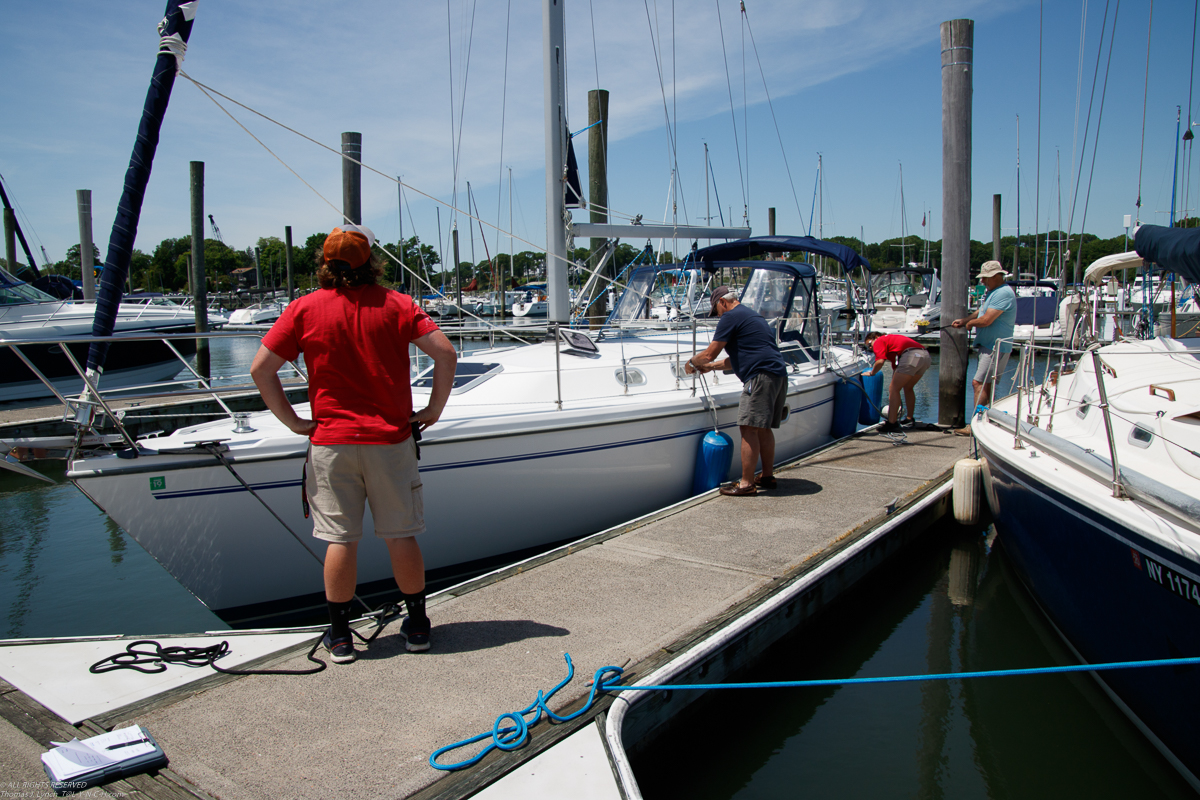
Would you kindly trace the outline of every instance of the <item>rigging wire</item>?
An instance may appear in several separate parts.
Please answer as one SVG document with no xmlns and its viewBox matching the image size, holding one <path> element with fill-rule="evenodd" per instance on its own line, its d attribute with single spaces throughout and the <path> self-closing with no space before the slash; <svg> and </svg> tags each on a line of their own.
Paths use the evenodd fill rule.
<svg viewBox="0 0 1200 800">
<path fill-rule="evenodd" d="M 1139 165 L 1137 191 L 1137 198 L 1135 204 L 1135 224 L 1141 225 L 1140 211 L 1142 204 L 1141 192 L 1144 158 L 1145 131 L 1146 127 L 1149 70 L 1151 50 L 1151 37 L 1153 13 L 1153 0 L 1150 0 L 1148 19 L 1146 57 L 1145 82 L 1143 100 L 1143 113 L 1141 137 L 1141 145 L 1139 153 Z"/>
<path fill-rule="evenodd" d="M 500 228 L 503 203 L 504 169 L 504 158 L 506 123 L 507 97 L 507 77 L 511 30 L 511 14 L 512 0 L 508 0 L 506 10 L 506 23 L 503 72 L 502 73 L 502 88 L 499 163 L 500 174 L 498 178 L 497 224 L 495 228 L 495 248 L 499 258 L 500 248 Z M 506 287 L 499 285 L 498 303 L 504 304 Z M 513 254 L 509 253 L 509 268 L 511 274 Z"/>
<path fill-rule="evenodd" d="M 1080 154 L 1079 168 L 1074 181 L 1072 201 L 1068 217 L 1068 239 L 1073 228 L 1073 223 L 1076 205 L 1078 201 L 1079 184 L 1082 178 L 1082 172 L 1095 97 L 1095 92 L 1099 74 L 1099 68 L 1103 52 L 1103 41 L 1105 32 L 1107 28 L 1107 21 L 1110 2 L 1106 0 L 1101 32 L 1088 109 L 1083 135 L 1083 150 Z M 1081 233 L 1080 246 L 1077 250 L 1076 274 L 1080 272 L 1082 256 L 1082 231 Z M 1082 43 L 1082 30 L 1081 33 L 1081 63 L 1083 54 Z M 1077 104 L 1080 98 L 1077 94 Z"/>
<path fill-rule="evenodd" d="M 672 167 L 673 177 L 678 175 L 678 161 L 676 131 L 676 126 L 672 119 L 670 107 L 667 101 L 661 54 L 662 47 L 661 43 L 657 38 L 658 29 L 655 25 L 650 12 L 649 0 L 644 0 L 644 4 L 652 48 L 652 52 L 658 77 L 663 107 L 667 137 L 668 151 L 668 157 Z"/>
<path fill-rule="evenodd" d="M 1184 171 L 1183 216 L 1187 217 L 1190 188 L 1192 144 L 1194 137 L 1192 130 L 1192 95 L 1195 67 L 1195 47 L 1196 41 L 1197 19 L 1200 15 L 1200 0 L 1196 0 L 1194 8 L 1194 14 L 1191 59 L 1189 75 L 1189 90 L 1188 105 L 1189 111 L 1186 131 L 1183 136 L 1184 148 Z"/>
<path fill-rule="evenodd" d="M 720 0 L 715 0 L 717 11 L 723 58 L 727 83 L 727 90 L 729 98 L 736 156 L 737 156 L 739 182 L 741 186 L 744 207 L 747 205 L 746 184 L 743 172 L 741 153 L 741 148 L 737 133 L 736 115 L 729 69 L 728 57 L 724 38 L 723 23 L 720 12 Z"/>
<path fill-rule="evenodd" d="M 743 99 L 743 135 L 746 146 L 746 179 L 747 197 L 750 190 L 750 152 L 748 136 L 748 95 L 745 40 L 746 24 L 744 0 L 739 3 L 741 7 L 742 57 Z M 743 211 L 743 220 L 748 223 L 748 199 Z"/>
<path fill-rule="evenodd" d="M 1035 278 L 1039 278 L 1038 253 L 1038 247 L 1040 228 L 1040 165 L 1042 93 L 1043 19 L 1044 0 L 1039 0 L 1039 48 L 1038 71 L 1038 95 L 1036 145 L 1035 187 L 1035 221 L 1033 267 Z"/>
<path fill-rule="evenodd" d="M 1107 83 L 1111 70 L 1111 59 L 1115 41 L 1119 11 L 1120 0 L 1117 0 L 1113 15 L 1113 28 L 1110 37 L 1109 50 L 1103 86 L 1101 90 L 1100 107 L 1098 111 L 1095 136 L 1092 147 L 1092 160 L 1089 172 L 1089 178 L 1086 190 L 1080 228 L 1081 234 L 1080 247 L 1076 255 L 1077 272 L 1081 272 L 1082 254 L 1082 235 L 1086 224 L 1086 220 L 1094 174 L 1095 165 L 1104 107 L 1106 98 Z M 1102 29 L 1101 44 L 1101 50 L 1103 43 L 1103 31 Z"/>
<path fill-rule="evenodd" d="M 801 227 L 804 228 L 804 220 L 795 187 L 795 183 L 790 172 L 790 165 L 787 158 L 780 128 L 775 112 L 769 90 L 767 86 L 766 77 L 745 6 L 743 1 L 742 6 L 742 14 L 758 66 L 772 120 L 774 124 L 782 154 L 783 160 L 796 207 Z M 811 219 L 809 225 L 811 231 Z"/>
</svg>

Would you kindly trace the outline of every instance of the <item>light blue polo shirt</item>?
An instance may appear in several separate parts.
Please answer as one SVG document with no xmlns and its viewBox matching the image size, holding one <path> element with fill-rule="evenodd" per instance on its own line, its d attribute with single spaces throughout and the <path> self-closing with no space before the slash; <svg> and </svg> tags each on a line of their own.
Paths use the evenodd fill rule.
<svg viewBox="0 0 1200 800">
<path fill-rule="evenodd" d="M 988 310 L 999 309 L 1002 314 L 987 327 L 976 327 L 976 343 L 981 351 L 991 351 L 994 347 L 1000 354 L 1012 351 L 1012 341 L 1003 341 L 996 345 L 998 339 L 1012 340 L 1016 315 L 1016 298 L 1014 290 L 1007 284 L 1003 284 L 986 294 L 978 310 L 977 318 L 983 316 Z"/>
</svg>

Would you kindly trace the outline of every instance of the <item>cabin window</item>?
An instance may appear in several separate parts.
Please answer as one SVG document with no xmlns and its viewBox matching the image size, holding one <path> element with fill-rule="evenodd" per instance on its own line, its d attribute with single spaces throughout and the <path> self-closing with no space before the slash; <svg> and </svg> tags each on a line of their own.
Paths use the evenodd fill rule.
<svg viewBox="0 0 1200 800">
<path fill-rule="evenodd" d="M 1083 398 L 1080 406 L 1076 412 L 1078 418 L 1085 419 L 1094 400 L 1090 395 L 1085 395 Z"/>
<path fill-rule="evenodd" d="M 451 390 L 452 395 L 467 391 L 502 371 L 502 366 L 497 363 L 460 362 L 456 366 L 455 375 Z M 431 365 L 413 380 L 411 386 L 418 389 L 432 389 L 433 381 L 433 368 Z"/>
<path fill-rule="evenodd" d="M 1145 449 L 1149 447 L 1154 438 L 1154 434 L 1152 430 L 1138 422 L 1131 430 L 1128 439 L 1129 443 L 1137 447 Z"/>
<path fill-rule="evenodd" d="M 645 385 L 647 381 L 645 374 L 639 369 L 631 367 L 619 367 L 614 372 L 615 378 L 620 385 L 627 387 Z"/>
</svg>

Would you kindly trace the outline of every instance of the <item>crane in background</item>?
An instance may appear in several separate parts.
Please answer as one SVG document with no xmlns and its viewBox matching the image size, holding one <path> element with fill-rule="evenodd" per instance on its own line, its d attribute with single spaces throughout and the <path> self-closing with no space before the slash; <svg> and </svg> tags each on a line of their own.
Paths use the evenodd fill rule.
<svg viewBox="0 0 1200 800">
<path fill-rule="evenodd" d="M 222 236 L 212 214 L 209 214 L 208 216 L 210 223 L 214 236 L 218 242 L 224 244 Z"/>
</svg>

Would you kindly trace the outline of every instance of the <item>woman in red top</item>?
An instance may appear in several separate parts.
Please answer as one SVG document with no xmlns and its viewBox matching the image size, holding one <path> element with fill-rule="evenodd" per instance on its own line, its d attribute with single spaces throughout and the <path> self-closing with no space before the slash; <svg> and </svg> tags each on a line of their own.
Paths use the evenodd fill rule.
<svg viewBox="0 0 1200 800">
<path fill-rule="evenodd" d="M 926 348 L 911 338 L 897 334 L 881 334 L 874 330 L 866 335 L 865 342 L 872 348 L 876 361 L 868 375 L 875 375 L 882 369 L 885 361 L 890 362 L 893 369 L 892 379 L 889 385 L 889 396 L 888 419 L 879 429 L 882 433 L 900 432 L 902 428 L 914 425 L 915 392 L 913 388 L 932 363 Z M 897 421 L 902 391 L 909 415 L 901 422 Z"/>
</svg>

